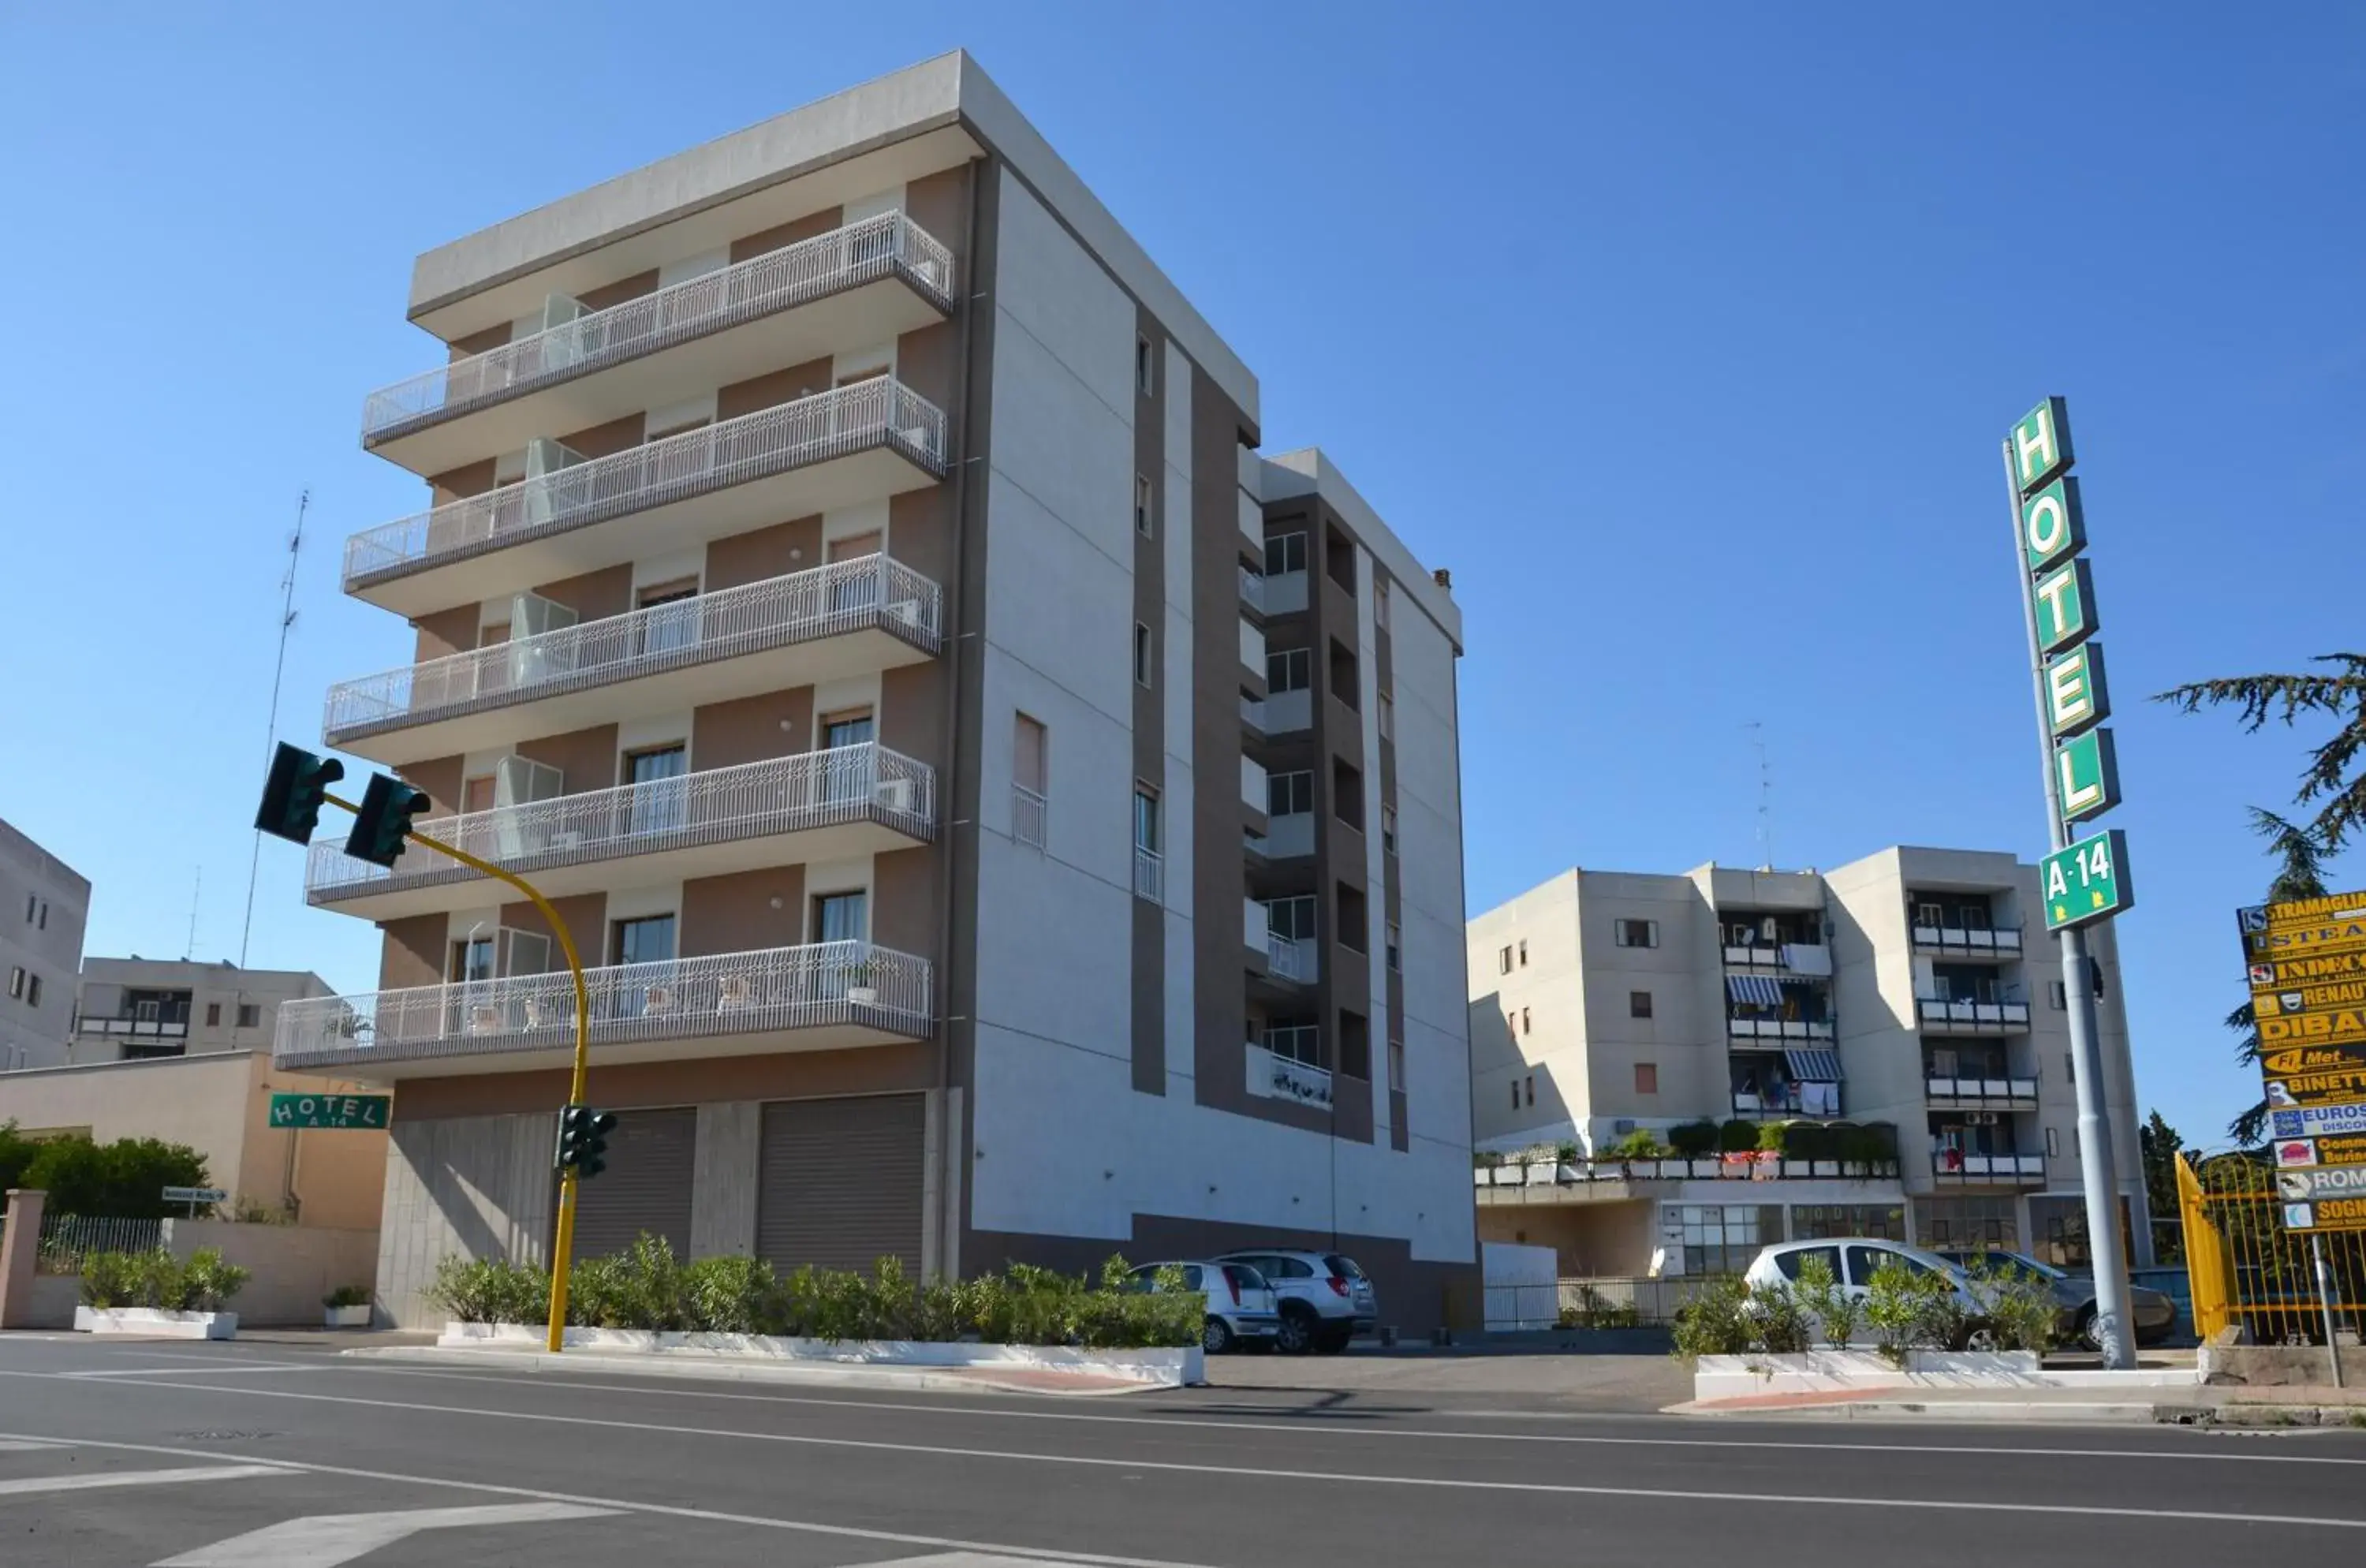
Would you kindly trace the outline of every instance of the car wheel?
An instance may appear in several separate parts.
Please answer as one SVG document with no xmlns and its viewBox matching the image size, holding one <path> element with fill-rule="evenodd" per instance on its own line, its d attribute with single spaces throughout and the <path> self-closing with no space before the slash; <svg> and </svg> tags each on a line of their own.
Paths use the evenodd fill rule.
<svg viewBox="0 0 2366 1568">
<path fill-rule="evenodd" d="M 1317 1335 L 1315 1344 L 1316 1351 L 1325 1355 L 1336 1355 L 1345 1351 L 1352 1337 L 1352 1328 L 1344 1325 L 1336 1327 L 1326 1327 Z"/>
<path fill-rule="evenodd" d="M 1972 1327 L 1965 1337 L 1959 1349 L 1977 1352 L 1992 1352 L 2003 1349 L 2002 1338 L 1991 1325 L 1982 1325 Z"/>
<path fill-rule="evenodd" d="M 2100 1351 L 2103 1348 L 2096 1308 L 2090 1304 L 2079 1312 L 2073 1327 L 2073 1341 L 2089 1351 Z"/>
<path fill-rule="evenodd" d="M 1284 1354 L 1301 1356 L 1307 1354 L 1313 1348 L 1316 1333 L 1314 1315 L 1310 1309 L 1301 1306 L 1282 1312 L 1275 1348 Z"/>
<path fill-rule="evenodd" d="M 1211 1355 L 1226 1354 L 1235 1347 L 1235 1337 L 1229 1324 L 1220 1316 L 1210 1314 L 1204 1321 L 1201 1340 L 1203 1351 Z"/>
</svg>

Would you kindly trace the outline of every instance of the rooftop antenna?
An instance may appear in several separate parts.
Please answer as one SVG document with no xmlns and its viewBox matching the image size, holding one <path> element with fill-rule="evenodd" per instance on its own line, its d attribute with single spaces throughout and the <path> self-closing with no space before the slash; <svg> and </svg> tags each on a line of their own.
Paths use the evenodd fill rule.
<svg viewBox="0 0 2366 1568">
<path fill-rule="evenodd" d="M 1772 844 L 1771 768 L 1762 723 L 1753 719 L 1743 727 L 1752 732 L 1752 743 L 1757 756 L 1759 774 L 1759 797 L 1756 811 L 1756 831 L 1761 868 L 1771 871 L 1774 864 Z"/>
<path fill-rule="evenodd" d="M 187 936 L 185 944 L 184 962 L 188 962 L 193 955 L 199 904 L 202 888 L 202 865 L 197 869 L 193 890 Z"/>
<path fill-rule="evenodd" d="M 293 603 L 306 513 L 309 508 L 309 489 L 300 491 L 296 525 L 287 543 L 287 562 L 281 584 L 283 599 L 265 745 L 266 758 L 276 744 L 277 716 L 287 642 L 298 617 Z M 263 832 L 258 829 L 254 836 L 241 943 L 239 967 L 246 967 Z"/>
</svg>

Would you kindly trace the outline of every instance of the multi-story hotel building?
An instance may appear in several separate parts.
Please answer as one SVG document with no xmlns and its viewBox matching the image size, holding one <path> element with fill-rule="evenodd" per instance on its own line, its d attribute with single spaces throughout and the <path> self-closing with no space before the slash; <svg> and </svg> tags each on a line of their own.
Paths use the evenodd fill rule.
<svg viewBox="0 0 2366 1568">
<path fill-rule="evenodd" d="M 2045 931 L 2035 868 L 2006 854 L 1899 847 L 1825 874 L 1703 867 L 1680 876 L 1572 870 L 1470 921 L 1474 1129 L 1482 1148 L 1504 1152 L 1569 1143 L 1597 1157 L 1633 1134 L 1702 1122 L 1818 1122 L 1793 1155 L 1773 1150 L 1624 1162 L 1544 1157 L 1477 1171 L 1482 1238 L 1557 1246 L 1565 1276 L 1681 1275 L 1739 1269 L 1765 1241 L 1865 1233 L 1935 1247 L 2002 1246 L 2071 1263 L 2085 1258 L 2085 1218 L 2058 942 Z M 2115 1162 L 2136 1256 L 2149 1257 L 2132 1066 L 2116 948 L 2107 927 L 2090 939 Z"/>
<path fill-rule="evenodd" d="M 1256 379 L 971 59 L 951 54 L 563 198 L 419 257 L 408 311 L 450 360 L 367 398 L 364 444 L 430 484 L 427 509 L 349 540 L 344 587 L 416 626 L 412 661 L 333 688 L 324 739 L 428 792 L 422 829 L 525 874 L 556 902 L 591 974 L 592 1102 L 622 1113 L 606 1172 L 584 1187 L 578 1248 L 597 1253 L 653 1231 L 683 1253 L 859 1267 L 893 1254 L 919 1272 L 1201 1255 L 1248 1243 L 1338 1246 L 1375 1275 L 1390 1318 L 1418 1327 L 1474 1258 L 1455 684 L 1460 619 L 1454 603 L 1318 451 L 1261 458 Z M 419 1319 L 421 1287 L 445 1254 L 544 1256 L 574 1002 L 546 922 L 495 883 L 420 847 L 386 871 L 315 845 L 307 897 L 383 928 L 382 989 L 283 1009 L 278 1063 L 397 1086 L 378 1289 L 389 1318 Z"/>
</svg>

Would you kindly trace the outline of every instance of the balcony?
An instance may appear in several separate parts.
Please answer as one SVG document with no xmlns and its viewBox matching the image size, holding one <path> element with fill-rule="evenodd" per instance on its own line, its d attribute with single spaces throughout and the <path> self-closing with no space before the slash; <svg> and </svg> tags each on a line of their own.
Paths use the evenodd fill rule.
<svg viewBox="0 0 2366 1568">
<path fill-rule="evenodd" d="M 1269 693 L 1262 701 L 1245 697 L 1242 701 L 1244 725 L 1257 734 L 1268 737 L 1310 729 L 1312 723 L 1313 705 L 1311 688 Z"/>
<path fill-rule="evenodd" d="M 1317 976 L 1313 942 L 1291 938 L 1268 930 L 1267 936 L 1268 974 L 1274 979 L 1298 985 L 1312 984 Z"/>
<path fill-rule="evenodd" d="M 1729 1039 L 1781 1043 L 1830 1042 L 1834 1039 L 1834 1025 L 1829 1021 L 1809 1021 L 1729 1017 L 1728 1022 Z"/>
<path fill-rule="evenodd" d="M 2022 932 L 2018 929 L 1988 929 L 1915 925 L 1910 927 L 1913 952 L 1956 959 L 1993 958 L 2002 960 L 2019 959 L 2022 953 Z"/>
<path fill-rule="evenodd" d="M 1830 1085 L 1831 1096 L 1810 1099 L 1798 1084 L 1790 1084 L 1780 1092 L 1736 1090 L 1731 1095 L 1733 1116 L 1742 1119 L 1785 1118 L 1836 1118 L 1844 1115 L 1840 1085 Z"/>
<path fill-rule="evenodd" d="M 422 474 L 440 473 L 491 452 L 517 450 L 538 434 L 585 428 L 683 400 L 851 344 L 883 343 L 946 317 L 953 308 L 952 257 L 946 248 L 899 211 L 878 215 L 452 362 L 372 393 L 365 403 L 364 446 Z"/>
<path fill-rule="evenodd" d="M 1164 894 L 1164 871 L 1163 857 L 1156 852 L 1137 846 L 1134 852 L 1134 893 L 1137 897 L 1155 903 L 1162 902 Z"/>
<path fill-rule="evenodd" d="M 2003 1077 L 1970 1077 L 1932 1076 L 1926 1077 L 1926 1101 L 1934 1108 L 2031 1111 L 2038 1110 L 2038 1082 L 2033 1078 Z"/>
<path fill-rule="evenodd" d="M 144 1044 L 186 1042 L 190 1029 L 186 1019 L 82 1017 L 75 1020 L 73 1028 L 76 1041 L 101 1040 L 120 1044 Z"/>
<path fill-rule="evenodd" d="M 2027 1003 L 2016 1000 L 1985 1001 L 1918 998 L 1916 1005 L 1921 1031 L 1928 1035 L 1989 1035 L 2028 1031 L 2030 1015 Z"/>
<path fill-rule="evenodd" d="M 1268 668 L 1265 635 L 1259 624 L 1245 615 L 1238 620 L 1239 656 L 1244 671 L 1261 685 L 1267 677 Z"/>
<path fill-rule="evenodd" d="M 492 598 L 794 517 L 926 487 L 947 475 L 943 412 L 890 377 L 878 377 L 510 483 L 355 536 L 347 541 L 343 581 L 347 592 L 410 616 Z"/>
<path fill-rule="evenodd" d="M 1989 1155 L 1943 1149 L 1932 1154 L 1932 1169 L 1935 1179 L 1944 1184 L 1977 1184 L 2043 1185 L 2045 1179 L 2044 1156 L 2010 1154 Z"/>
<path fill-rule="evenodd" d="M 340 683 L 328 694 L 323 739 L 332 747 L 391 765 L 502 747 L 523 735 L 554 734 L 920 662 L 939 649 L 941 598 L 939 585 L 882 553 L 520 638 Z"/>
<path fill-rule="evenodd" d="M 1268 575 L 1264 580 L 1262 601 L 1264 614 L 1269 616 L 1305 612 L 1308 604 L 1308 575 L 1301 570 Z"/>
<path fill-rule="evenodd" d="M 1242 801 L 1254 818 L 1264 819 L 1270 803 L 1270 793 L 1267 770 L 1254 760 L 1245 755 L 1240 760 Z"/>
<path fill-rule="evenodd" d="M 1563 1202 L 1626 1197 L 1625 1184 L 1639 1181 L 1896 1180 L 1899 1171 L 1896 1159 L 1797 1158 L 1769 1151 L 1745 1151 L 1722 1155 L 1633 1159 L 1609 1157 L 1567 1161 L 1548 1154 L 1514 1155 L 1473 1168 L 1474 1185 L 1480 1203 Z"/>
<path fill-rule="evenodd" d="M 1238 570 L 1240 605 L 1244 615 L 1262 624 L 1266 614 L 1264 603 L 1264 577 L 1246 566 L 1239 566 Z"/>
<path fill-rule="evenodd" d="M 1265 856 L 1269 860 L 1303 858 L 1313 854 L 1315 844 L 1315 818 L 1312 812 L 1293 812 L 1268 818 Z"/>
<path fill-rule="evenodd" d="M 1745 945 L 1724 945 L 1721 957 L 1726 967 L 1745 973 L 1788 974 L 1828 978 L 1832 973 L 1829 948 L 1818 943 L 1756 943 Z"/>
<path fill-rule="evenodd" d="M 1333 1106 L 1332 1075 L 1326 1070 L 1273 1052 L 1253 1041 L 1245 1043 L 1245 1087 L 1251 1096 L 1281 1100 L 1326 1111 Z"/>
<path fill-rule="evenodd" d="M 667 882 L 777 865 L 850 858 L 910 847 L 932 840 L 936 820 L 933 770 L 887 749 L 866 743 L 420 822 L 417 830 L 513 872 L 532 874 L 539 890 L 553 897 L 605 887 L 615 876 L 610 863 L 632 856 L 636 878 Z M 325 839 L 311 845 L 306 877 L 308 901 L 379 920 L 470 908 L 488 897 L 481 873 L 417 843 L 390 870 L 346 855 L 338 842 Z"/>
<path fill-rule="evenodd" d="M 587 970 L 589 1032 L 596 1064 L 844 1047 L 925 1039 L 932 1029 L 931 970 L 925 959 L 858 942 L 839 942 Z M 571 978 L 564 971 L 368 994 L 289 1001 L 278 1010 L 275 1066 L 378 1082 L 412 1077 L 560 1067 L 571 1059 L 576 1014 Z"/>
</svg>

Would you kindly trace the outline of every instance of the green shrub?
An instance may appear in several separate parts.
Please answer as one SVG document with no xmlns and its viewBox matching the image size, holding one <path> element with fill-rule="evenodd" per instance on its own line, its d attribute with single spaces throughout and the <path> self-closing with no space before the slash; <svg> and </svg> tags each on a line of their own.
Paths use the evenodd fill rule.
<svg viewBox="0 0 2366 1568">
<path fill-rule="evenodd" d="M 2052 1348 L 2058 1324 L 2059 1306 L 2050 1281 L 1999 1255 L 1983 1253 L 1966 1269 L 1974 1292 L 1981 1303 L 1983 1323 L 2000 1349 L 2045 1351 Z"/>
<path fill-rule="evenodd" d="M 1677 1311 L 1673 1326 L 1673 1354 L 1689 1362 L 1706 1355 L 1738 1355 L 1749 1352 L 1754 1338 L 1749 1289 L 1739 1276 L 1715 1279 Z"/>
<path fill-rule="evenodd" d="M 1638 1129 L 1621 1137 L 1606 1151 L 1610 1157 L 1620 1160 L 1657 1159 L 1666 1150 L 1658 1133 L 1650 1129 Z"/>
<path fill-rule="evenodd" d="M 252 1276 L 249 1269 L 226 1261 L 218 1248 L 195 1249 L 180 1271 L 179 1311 L 219 1312 L 241 1291 Z"/>
<path fill-rule="evenodd" d="M 1879 1352 L 1895 1364 L 1902 1366 L 1915 1340 L 1923 1312 L 1914 1273 L 1894 1256 L 1886 1256 L 1868 1282 L 1862 1313 L 1866 1325 L 1873 1331 Z"/>
<path fill-rule="evenodd" d="M 1757 1130 L 1756 1145 L 1759 1151 L 1780 1154 L 1786 1151 L 1791 1134 L 1790 1124 L 1779 1122 L 1768 1122 L 1760 1124 Z"/>
<path fill-rule="evenodd" d="M 1820 1329 L 1825 1343 L 1833 1349 L 1845 1348 L 1853 1337 L 1860 1314 L 1860 1303 L 1838 1280 L 1830 1262 L 1820 1255 L 1810 1254 L 1800 1262 L 1796 1290 L 1800 1305 Z"/>
<path fill-rule="evenodd" d="M 1914 1276 L 1912 1289 L 1915 1309 L 1911 1336 L 1914 1348 L 1943 1350 L 1961 1350 L 1968 1347 L 1977 1325 L 1974 1309 L 1948 1275 L 1928 1272 Z"/>
<path fill-rule="evenodd" d="M 684 1298 L 693 1328 L 705 1333 L 760 1334 L 771 1297 L 779 1285 L 770 1263 L 745 1256 L 724 1256 L 693 1260 L 683 1271 Z"/>
<path fill-rule="evenodd" d="M 47 1190 L 50 1213 L 155 1219 L 186 1212 L 186 1205 L 165 1202 L 161 1194 L 164 1187 L 203 1187 L 208 1185 L 206 1161 L 195 1149 L 153 1139 L 122 1139 L 100 1145 L 83 1136 L 43 1141 L 30 1145 L 33 1154 L 19 1172 L 16 1185 Z M 0 1147 L 0 1157 L 19 1157 Z"/>
<path fill-rule="evenodd" d="M 546 1269 L 497 1259 L 470 1259 L 449 1256 L 439 1261 L 434 1279 L 424 1293 L 427 1300 L 456 1322 L 525 1324 L 546 1323 L 549 1310 L 549 1280 Z"/>
<path fill-rule="evenodd" d="M 323 1307 L 332 1309 L 346 1308 L 369 1305 L 371 1302 L 371 1291 L 362 1287 L 347 1285 L 336 1288 L 322 1298 Z"/>
<path fill-rule="evenodd" d="M 1581 1281 L 1577 1285 L 1578 1301 L 1575 1304 L 1562 1307 L 1559 1314 L 1559 1325 L 1565 1328 L 1607 1329 L 1633 1328 L 1640 1325 L 1639 1309 L 1632 1303 L 1614 1303 L 1589 1283 Z"/>
<path fill-rule="evenodd" d="M 1786 1281 L 1749 1291 L 1749 1313 L 1752 1329 L 1752 1348 L 1773 1354 L 1799 1354 L 1812 1348 L 1814 1325 L 1797 1292 Z"/>
<path fill-rule="evenodd" d="M 159 1310 L 178 1310 L 185 1288 L 185 1266 L 173 1253 L 161 1247 L 130 1256 L 130 1283 L 134 1305 Z"/>
<path fill-rule="evenodd" d="M 1702 1120 L 1679 1125 L 1669 1130 L 1667 1136 L 1668 1143 L 1681 1155 L 1690 1158 L 1706 1156 L 1718 1146 L 1719 1130 L 1713 1122 Z"/>
<path fill-rule="evenodd" d="M 1725 1153 L 1741 1153 L 1754 1150 L 1759 1146 L 1759 1133 L 1757 1124 L 1746 1120 L 1736 1118 L 1726 1121 L 1718 1130 L 1718 1149 Z"/>
<path fill-rule="evenodd" d="M 133 1283 L 130 1256 L 117 1251 L 87 1254 L 83 1261 L 80 1278 L 80 1299 L 84 1304 L 99 1310 L 132 1304 Z"/>
</svg>

